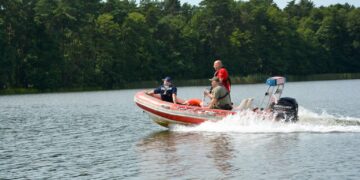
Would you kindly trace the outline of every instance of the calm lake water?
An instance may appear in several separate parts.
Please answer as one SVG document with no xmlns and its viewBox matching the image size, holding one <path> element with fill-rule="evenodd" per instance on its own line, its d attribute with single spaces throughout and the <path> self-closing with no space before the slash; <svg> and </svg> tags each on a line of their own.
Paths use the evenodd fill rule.
<svg viewBox="0 0 360 180">
<path fill-rule="evenodd" d="M 177 126 L 168 130 L 152 122 L 133 102 L 134 95 L 138 90 L 129 90 L 90 92 L 0 96 L 0 179 L 147 179 L 319 179 L 360 179 L 360 80 L 344 80 L 342 81 L 319 81 L 290 83 L 286 84 L 283 96 L 295 97 L 300 105 L 299 122 L 295 124 L 287 124 L 264 121 L 248 115 L 236 115 L 215 123 L 205 123 L 196 127 L 187 127 Z M 267 87 L 263 83 L 253 85 L 233 85 L 232 90 L 232 98 L 236 105 L 244 98 L 251 97 L 256 98 L 255 104 L 259 103 Z M 178 87 L 179 96 L 184 98 L 201 97 L 204 87 Z"/>
</svg>

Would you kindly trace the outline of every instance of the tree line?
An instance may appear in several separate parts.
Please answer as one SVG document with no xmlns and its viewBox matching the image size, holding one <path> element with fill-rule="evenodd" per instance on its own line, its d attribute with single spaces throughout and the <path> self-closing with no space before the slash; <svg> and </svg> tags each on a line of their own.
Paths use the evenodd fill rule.
<svg viewBox="0 0 360 180">
<path fill-rule="evenodd" d="M 211 77 L 213 73 L 212 63 L 216 59 L 222 59 L 232 76 L 244 76 L 254 74 L 279 75 L 300 75 L 330 73 L 351 73 L 360 72 L 360 8 L 347 4 L 338 4 L 325 7 L 316 7 L 311 0 L 290 1 L 284 9 L 280 9 L 272 0 L 252 0 L 248 1 L 230 0 L 203 0 L 197 7 L 186 3 L 181 4 L 179 0 L 141 0 L 138 5 L 135 1 L 127 0 L 1 0 L 0 5 L 0 89 L 13 88 L 33 88 L 41 90 L 55 90 L 63 88 L 100 87 L 104 89 L 121 88 L 130 82 L 156 80 L 168 75 L 176 79 L 198 79 Z"/>
</svg>

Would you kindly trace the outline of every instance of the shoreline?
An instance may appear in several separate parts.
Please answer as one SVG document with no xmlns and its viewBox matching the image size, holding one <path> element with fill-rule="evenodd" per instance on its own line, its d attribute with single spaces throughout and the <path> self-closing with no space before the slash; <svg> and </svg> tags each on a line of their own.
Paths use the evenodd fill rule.
<svg viewBox="0 0 360 180">
<path fill-rule="evenodd" d="M 286 78 L 286 82 L 290 82 L 313 81 L 318 81 L 337 80 L 341 80 L 360 79 L 360 73 L 331 73 L 327 74 L 315 74 L 303 76 L 304 75 L 282 75 Z M 264 75 L 260 74 L 253 74 L 255 75 L 241 76 L 230 76 L 233 85 L 240 84 L 250 84 L 265 83 L 266 79 L 273 76 Z M 210 85 L 209 80 L 207 79 L 180 80 L 179 80 L 174 79 L 175 85 L 179 87 L 184 86 L 182 87 L 191 86 L 205 86 Z M 127 88 L 122 89 L 132 89 L 149 88 L 153 88 L 159 86 L 161 82 L 160 80 L 154 80 L 152 81 L 145 81 L 134 83 L 129 83 Z"/>
<path fill-rule="evenodd" d="M 99 87 L 90 87 L 68 88 L 63 88 L 55 90 L 40 90 L 32 88 L 12 88 L 0 90 L 0 95 L 14 95 L 29 94 L 52 93 L 80 92 L 97 91 L 101 91 L 114 90 L 152 88 L 159 86 L 161 82 L 160 80 L 154 80 L 150 81 L 144 81 L 133 83 L 129 83 L 125 86 L 121 88 L 106 89 Z M 360 73 L 333 73 L 329 74 L 315 74 L 303 76 L 299 75 L 284 75 L 287 82 L 315 81 L 340 80 L 360 79 Z M 259 74 L 243 76 L 230 76 L 233 85 L 238 84 L 250 84 L 265 83 L 266 79 L 271 76 Z M 175 83 L 177 87 L 196 86 L 204 86 L 209 85 L 208 79 L 177 80 L 175 79 Z"/>
</svg>

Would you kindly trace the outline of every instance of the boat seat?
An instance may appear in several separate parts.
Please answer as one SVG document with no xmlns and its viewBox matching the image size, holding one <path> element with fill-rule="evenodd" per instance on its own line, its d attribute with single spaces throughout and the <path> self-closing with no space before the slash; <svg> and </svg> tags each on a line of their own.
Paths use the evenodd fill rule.
<svg viewBox="0 0 360 180">
<path fill-rule="evenodd" d="M 238 107 L 236 107 L 236 109 L 241 110 L 251 109 L 252 107 L 252 105 L 254 98 L 246 98 L 248 99 L 243 99 Z"/>
</svg>

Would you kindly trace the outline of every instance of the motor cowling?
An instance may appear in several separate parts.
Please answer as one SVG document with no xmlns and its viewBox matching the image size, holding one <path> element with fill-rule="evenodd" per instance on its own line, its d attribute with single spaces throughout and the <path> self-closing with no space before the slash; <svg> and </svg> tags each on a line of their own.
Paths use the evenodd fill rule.
<svg viewBox="0 0 360 180">
<path fill-rule="evenodd" d="M 296 100 L 296 99 L 288 97 L 282 97 L 284 98 L 280 98 L 276 104 L 274 104 L 273 108 L 273 112 L 275 115 L 275 119 L 280 121 L 282 120 L 286 122 L 296 122 L 298 119 L 298 104 Z"/>
</svg>

